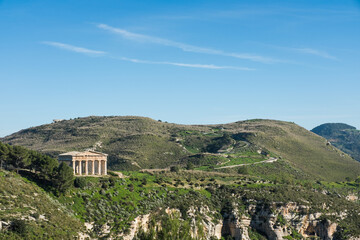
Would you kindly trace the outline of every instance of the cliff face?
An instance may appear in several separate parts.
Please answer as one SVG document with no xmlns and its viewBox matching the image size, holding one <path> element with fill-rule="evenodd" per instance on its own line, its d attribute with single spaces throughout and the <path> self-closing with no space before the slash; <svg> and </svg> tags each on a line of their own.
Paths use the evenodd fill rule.
<svg viewBox="0 0 360 240">
<path fill-rule="evenodd" d="M 139 216 L 132 222 L 129 233 L 120 235 L 124 240 L 139 239 L 148 239 L 149 236 L 164 236 L 162 231 L 166 230 L 170 237 L 172 233 L 168 232 L 167 225 L 172 225 L 171 230 L 178 231 L 185 230 L 188 225 L 189 234 L 187 239 L 219 239 L 230 236 L 236 240 L 252 240 L 256 235 L 256 239 L 280 240 L 285 239 L 315 238 L 325 240 L 344 239 L 335 235 L 339 229 L 337 221 L 328 220 L 322 213 L 310 213 L 308 206 L 298 204 L 290 202 L 286 204 L 278 203 L 265 204 L 261 203 L 250 204 L 247 208 L 240 211 L 236 208 L 236 204 L 232 205 L 232 210 L 221 215 L 211 211 L 207 206 L 197 207 L 192 207 L 187 211 L 186 216 L 182 216 L 179 209 L 160 209 L 156 212 L 149 214 Z M 336 215 L 333 212 L 334 219 L 343 217 L 343 215 Z M 356 240 L 360 239 L 359 237 L 354 237 L 350 239 Z"/>
<path fill-rule="evenodd" d="M 234 211 L 224 216 L 222 231 L 223 235 L 229 235 L 237 240 L 250 240 L 249 234 L 249 230 L 255 230 L 264 235 L 267 239 L 274 240 L 280 240 L 287 236 L 301 235 L 301 236 L 306 238 L 315 236 L 325 240 L 334 239 L 334 234 L 337 228 L 337 223 L 333 223 L 329 220 L 320 220 L 322 215 L 321 213 L 309 213 L 309 207 L 302 205 L 298 205 L 294 203 L 283 204 L 273 203 L 272 206 L 264 205 L 260 204 L 256 205 L 251 205 L 242 214 L 236 211 Z"/>
</svg>

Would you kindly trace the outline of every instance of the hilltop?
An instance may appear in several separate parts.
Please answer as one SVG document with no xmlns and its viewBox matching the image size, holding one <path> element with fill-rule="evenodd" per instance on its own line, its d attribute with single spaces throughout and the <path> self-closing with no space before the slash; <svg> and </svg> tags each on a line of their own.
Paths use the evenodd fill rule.
<svg viewBox="0 0 360 240">
<path fill-rule="evenodd" d="M 311 131 L 325 138 L 332 144 L 341 150 L 353 157 L 355 160 L 360 161 L 360 130 L 358 130 L 354 127 L 343 123 L 326 123 L 314 128 Z"/>
<path fill-rule="evenodd" d="M 25 129 L 1 139 L 5 143 L 24 146 L 55 157 L 60 153 L 75 150 L 83 150 L 89 148 L 109 154 L 109 168 L 115 170 L 137 170 L 153 168 L 167 168 L 175 165 L 209 171 L 237 172 L 239 168 L 219 168 L 225 166 L 235 166 L 241 164 L 263 163 L 254 165 L 248 165 L 246 171 L 252 175 L 272 177 L 291 177 L 307 179 L 316 179 L 334 181 L 340 181 L 347 178 L 355 179 L 360 173 L 360 164 L 344 153 L 333 146 L 327 145 L 327 141 L 321 137 L 293 123 L 273 120 L 265 120 L 259 119 L 243 121 L 228 124 L 206 125 L 183 125 L 157 121 L 146 117 L 123 116 L 101 117 L 91 116 L 83 118 L 72 119 Z M 265 163 L 270 158 L 277 159 L 272 163 Z"/>
</svg>

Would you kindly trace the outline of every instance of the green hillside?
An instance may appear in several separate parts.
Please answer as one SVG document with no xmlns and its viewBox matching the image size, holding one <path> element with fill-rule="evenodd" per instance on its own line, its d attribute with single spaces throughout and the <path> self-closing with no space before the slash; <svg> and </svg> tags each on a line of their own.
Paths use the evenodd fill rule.
<svg viewBox="0 0 360 240">
<path fill-rule="evenodd" d="M 6 171 L 0 170 L 0 219 L 4 229 L 9 231 L 0 231 L 0 239 L 73 239 L 79 232 L 84 231 L 83 225 L 78 219 L 73 216 L 73 212 L 66 208 L 58 202 L 50 197 L 45 191 L 32 182 L 14 173 Z"/>
<path fill-rule="evenodd" d="M 73 177 L 71 168 L 64 164 L 58 164 L 56 160 L 23 147 L 0 144 L 0 157 L 6 170 L 0 170 L 0 239 L 120 239 L 159 240 L 178 239 L 237 239 L 240 232 L 236 233 L 229 230 L 234 222 L 243 220 L 253 223 L 242 228 L 244 236 L 248 234 L 251 239 L 274 239 L 274 234 L 282 228 L 289 230 L 278 232 L 285 239 L 302 239 L 306 237 L 325 239 L 346 239 L 359 236 L 359 197 L 360 177 L 342 182 L 316 181 L 300 179 L 307 174 L 291 166 L 290 162 L 283 159 L 275 162 L 263 164 L 256 162 L 275 154 L 264 151 L 256 154 L 250 150 L 260 148 L 254 143 L 245 144 L 244 136 L 251 138 L 252 134 L 233 134 L 229 131 L 219 135 L 219 130 L 211 136 L 211 141 L 203 144 L 201 140 L 192 146 L 195 152 L 203 148 L 213 152 L 222 152 L 219 156 L 212 152 L 194 154 L 183 159 L 198 168 L 207 167 L 206 171 L 181 169 L 177 166 L 168 170 L 160 169 L 137 171 L 124 171 L 120 174 L 109 170 L 109 176 L 93 177 Z M 237 173 L 215 172 L 227 168 L 229 163 L 241 159 L 259 164 L 250 165 L 247 173 L 242 167 L 237 167 Z M 285 177 L 272 180 L 258 176 L 249 176 L 249 172 L 268 177 L 274 172 Z M 210 165 L 220 160 L 221 165 Z M 298 174 L 294 179 L 291 174 Z M 185 134 L 196 134 L 190 131 Z M 241 151 L 245 146 L 246 152 Z"/>
<path fill-rule="evenodd" d="M 346 124 L 340 123 L 326 123 L 314 128 L 311 131 L 325 138 L 332 144 L 346 153 L 353 157 L 355 160 L 360 161 L 360 131 L 354 127 Z"/>
<path fill-rule="evenodd" d="M 210 171 L 237 172 L 239 168 L 221 168 L 242 164 L 255 164 L 248 167 L 249 174 L 274 177 L 283 173 L 295 177 L 340 181 L 348 177 L 354 180 L 360 173 L 360 164 L 342 152 L 332 146 L 327 145 L 325 139 L 293 123 L 270 120 L 255 120 L 241 121 L 229 124 L 209 125 L 182 125 L 163 122 L 141 117 L 95 117 L 90 117 L 73 119 L 26 129 L 5 137 L 1 141 L 11 144 L 25 146 L 31 149 L 37 150 L 55 157 L 61 152 L 91 148 L 109 154 L 109 168 L 115 170 L 135 170 L 151 168 L 164 168 L 176 165 L 183 167 L 189 166 L 196 169 Z M 278 159 L 273 163 L 257 163 L 265 161 L 270 158 Z"/>
</svg>

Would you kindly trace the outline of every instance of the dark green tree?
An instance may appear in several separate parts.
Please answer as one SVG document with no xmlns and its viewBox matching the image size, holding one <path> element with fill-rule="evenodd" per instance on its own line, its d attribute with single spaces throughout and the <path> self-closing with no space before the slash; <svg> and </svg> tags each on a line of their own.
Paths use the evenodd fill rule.
<svg viewBox="0 0 360 240">
<path fill-rule="evenodd" d="M 186 169 L 189 170 L 193 170 L 195 166 L 194 165 L 192 162 L 188 162 L 186 166 Z"/>
<path fill-rule="evenodd" d="M 82 188 L 86 187 L 87 183 L 85 178 L 81 177 L 77 177 L 77 179 L 76 177 L 74 181 L 74 185 L 77 189 L 78 188 L 84 189 Z"/>
<path fill-rule="evenodd" d="M 13 221 L 12 222 L 10 226 L 10 230 L 12 230 L 14 232 L 24 236 L 26 234 L 27 230 L 27 226 L 25 221 L 24 220 L 16 219 Z"/>
<path fill-rule="evenodd" d="M 245 174 L 243 175 L 249 174 L 248 169 L 246 166 L 242 166 L 240 167 L 239 167 L 237 172 L 239 173 L 237 174 Z"/>
<path fill-rule="evenodd" d="M 356 183 L 360 183 L 360 176 L 356 178 L 358 179 L 355 180 Z"/>
<path fill-rule="evenodd" d="M 179 166 L 171 166 L 170 169 L 171 172 L 176 172 L 176 173 L 180 171 L 180 170 Z"/>
<path fill-rule="evenodd" d="M 40 173 L 42 177 L 47 178 L 52 175 L 54 171 L 58 166 L 59 165 L 57 160 L 45 155 L 39 153 L 34 151 L 35 152 L 32 152 L 30 157 L 31 159 L 31 168 Z"/>
<path fill-rule="evenodd" d="M 15 168 L 18 174 L 20 168 L 23 168 L 29 165 L 30 165 L 30 160 L 29 156 L 30 156 L 29 152 L 26 148 L 19 146 L 13 146 L 10 152 L 9 161 Z"/>
<path fill-rule="evenodd" d="M 2 144 L 0 141 L 0 169 L 3 169 L 3 163 L 7 160 L 9 156 L 9 152 L 10 152 L 8 147 L 6 146 L 8 145 Z"/>
<path fill-rule="evenodd" d="M 61 163 L 55 171 L 53 177 L 52 182 L 55 189 L 55 194 L 59 195 L 62 194 L 66 193 L 67 190 L 73 185 L 74 181 L 73 171 L 71 167 L 64 163 Z"/>
</svg>

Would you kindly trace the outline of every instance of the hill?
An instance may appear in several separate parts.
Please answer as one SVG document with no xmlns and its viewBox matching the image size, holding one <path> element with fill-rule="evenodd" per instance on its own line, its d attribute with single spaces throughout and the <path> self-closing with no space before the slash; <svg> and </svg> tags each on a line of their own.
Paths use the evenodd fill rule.
<svg viewBox="0 0 360 240">
<path fill-rule="evenodd" d="M 0 143 L 0 159 L 4 161 L 5 170 L 0 169 L 0 239 L 136 239 L 140 240 L 197 239 L 256 239 L 260 240 L 269 239 L 355 239 L 360 236 L 359 199 L 360 177 L 353 181 L 337 182 L 304 180 L 300 178 L 273 180 L 246 174 L 213 172 L 216 171 L 186 170 L 176 168 L 158 170 L 124 171 L 120 174 L 109 170 L 109 176 L 95 177 L 73 177 L 71 169 L 64 164 L 58 165 L 56 160 L 20 146 L 11 146 Z M 228 132 L 205 147 L 209 150 L 219 149 L 219 143 L 234 144 L 239 137 Z M 210 160 L 217 155 L 209 154 L 196 159 L 200 162 Z M 56 187 L 60 181 L 67 186 L 59 192 Z M 286 162 L 281 163 L 275 162 L 279 168 L 286 166 Z M 7 170 L 16 170 L 19 174 Z"/>
<path fill-rule="evenodd" d="M 73 119 L 26 129 L 5 137 L 1 141 L 11 144 L 24 146 L 56 157 L 61 152 L 91 148 L 109 154 L 109 168 L 115 170 L 135 170 L 151 168 L 165 168 L 175 165 L 196 167 L 195 169 L 215 171 L 236 172 L 239 168 L 219 168 L 223 166 L 237 166 L 262 162 L 263 164 L 249 165 L 247 170 L 250 174 L 269 177 L 288 176 L 307 179 L 320 179 L 332 181 L 341 181 L 348 177 L 354 180 L 360 173 L 360 164 L 339 150 L 326 144 L 327 140 L 293 123 L 271 120 L 265 120 L 257 119 L 226 124 L 210 125 L 182 125 L 157 121 L 148 118 L 127 116 L 99 117 L 92 116 L 90 117 Z M 265 163 L 270 157 L 278 160 L 272 163 Z"/>
<path fill-rule="evenodd" d="M 197 239 L 260 239 L 355 239 L 360 235 L 359 224 L 359 204 L 357 200 L 360 180 L 340 183 L 318 182 L 297 182 L 293 185 L 286 183 L 277 183 L 254 177 L 233 174 L 181 170 L 177 173 L 166 171 L 155 173 L 123 172 L 124 178 L 112 176 L 104 177 L 79 177 L 64 195 L 56 196 L 46 192 L 28 180 L 15 173 L 0 170 L 0 224 L 0 239 L 82 239 L 76 236 L 84 236 L 93 239 L 136 239 L 140 240 Z M 349 193 L 354 199 L 348 200 Z"/>
<path fill-rule="evenodd" d="M 72 239 L 85 229 L 80 220 L 74 217 L 73 211 L 64 207 L 64 206 L 52 198 L 42 189 L 32 182 L 14 173 L 6 171 L 0 170 L 0 239 Z"/>
<path fill-rule="evenodd" d="M 314 128 L 311 131 L 325 138 L 332 144 L 341 150 L 353 157 L 355 160 L 360 161 L 360 130 L 358 130 L 354 127 L 343 123 L 326 123 Z"/>
</svg>

